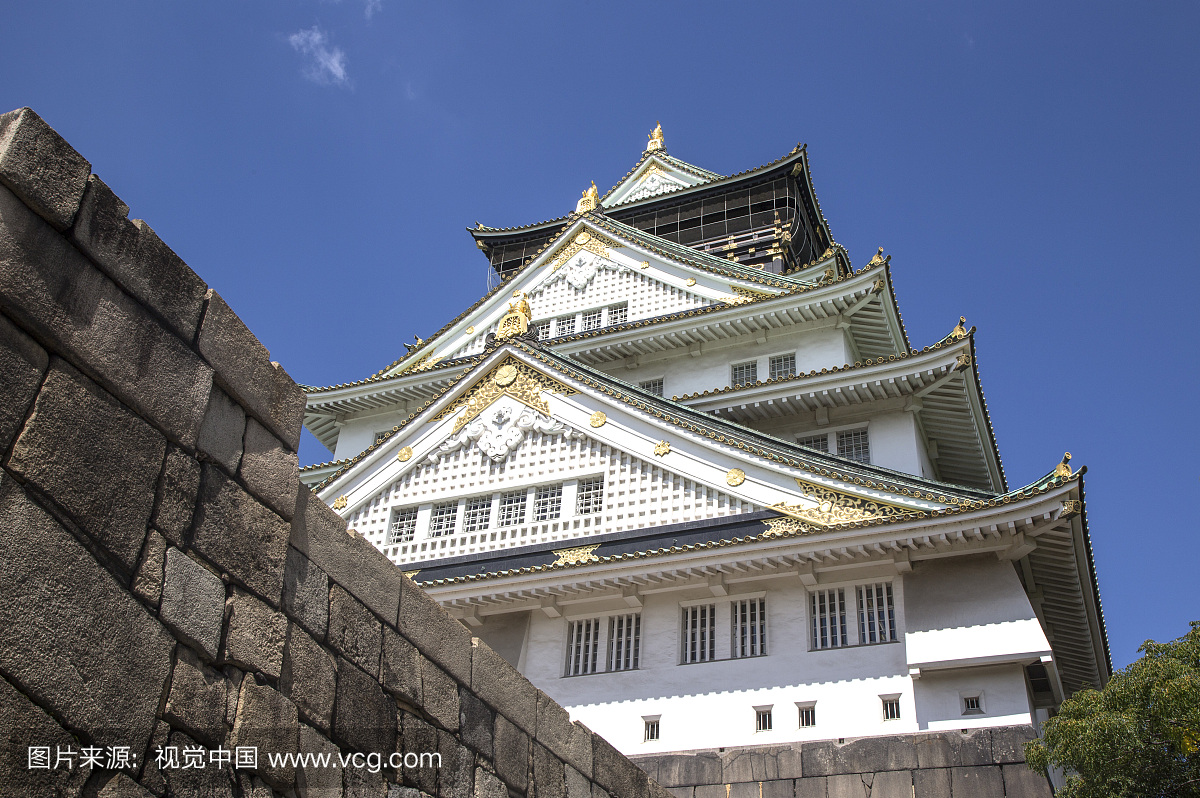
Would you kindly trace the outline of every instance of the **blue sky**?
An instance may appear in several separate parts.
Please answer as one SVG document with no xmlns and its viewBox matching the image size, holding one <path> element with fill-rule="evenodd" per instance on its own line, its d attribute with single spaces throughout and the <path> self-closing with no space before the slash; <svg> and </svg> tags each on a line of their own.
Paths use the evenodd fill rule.
<svg viewBox="0 0 1200 798">
<path fill-rule="evenodd" d="M 658 119 L 672 155 L 723 174 L 756 167 L 807 141 L 818 195 L 835 236 L 859 267 L 884 245 L 910 337 L 917 348 L 946 335 L 962 313 L 975 326 L 981 374 L 1010 484 L 1024 484 L 1048 471 L 1067 449 L 1087 467 L 1088 514 L 1115 665 L 1130 663 L 1144 638 L 1176 638 L 1200 615 L 1196 573 L 1200 549 L 1191 503 L 1199 492 L 1195 305 L 1198 279 L 1200 78 L 1195 45 L 1200 9 L 1195 3 L 777 3 L 715 4 L 420 3 L 379 0 L 196 3 L 126 0 L 119 2 L 12 3 L 4 10 L 5 44 L 0 50 L 0 108 L 33 107 L 91 161 L 95 171 L 235 308 L 298 382 L 322 385 L 365 377 L 396 359 L 404 342 L 437 329 L 485 292 L 487 263 L 463 228 L 473 224 L 518 225 L 565 214 L 592 179 L 605 191 L 633 164 Z M 330 457 L 307 432 L 300 455 L 306 464 Z"/>
</svg>

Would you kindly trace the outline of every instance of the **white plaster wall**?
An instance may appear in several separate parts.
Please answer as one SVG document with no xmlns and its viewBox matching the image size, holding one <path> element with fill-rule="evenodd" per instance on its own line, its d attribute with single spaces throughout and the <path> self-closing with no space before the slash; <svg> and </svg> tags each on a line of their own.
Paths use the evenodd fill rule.
<svg viewBox="0 0 1200 798">
<path fill-rule="evenodd" d="M 1022 665 L 1016 664 L 926 672 L 915 683 L 916 719 L 921 730 L 942 730 L 1004 725 L 1031 724 L 1034 720 Z M 980 695 L 984 714 L 963 715 L 963 695 Z"/>
<path fill-rule="evenodd" d="M 351 459 L 374 443 L 374 433 L 392 429 L 408 416 L 407 412 L 394 412 L 348 421 L 340 430 L 334 453 L 334 459 Z"/>
<path fill-rule="evenodd" d="M 915 475 L 922 474 L 922 446 L 912 413 L 903 411 L 883 414 L 872 417 L 867 425 L 871 452 L 871 460 L 873 464 Z"/>
<path fill-rule="evenodd" d="M 905 579 L 905 608 L 906 628 L 909 633 L 989 625 L 1037 618 L 1011 563 L 997 560 L 994 555 L 987 554 L 952 559 L 917 561 Z"/>
</svg>

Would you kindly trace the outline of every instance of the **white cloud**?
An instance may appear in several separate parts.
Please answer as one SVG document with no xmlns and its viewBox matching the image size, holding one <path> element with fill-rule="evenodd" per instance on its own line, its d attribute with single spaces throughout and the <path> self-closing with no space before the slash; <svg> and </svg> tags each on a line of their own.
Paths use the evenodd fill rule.
<svg viewBox="0 0 1200 798">
<path fill-rule="evenodd" d="M 383 0 L 365 0 L 365 16 L 367 20 L 371 20 L 375 13 L 382 10 Z"/>
<path fill-rule="evenodd" d="M 339 47 L 329 47 L 327 34 L 315 25 L 310 29 L 298 31 L 288 37 L 288 41 L 297 52 L 309 57 L 310 61 L 304 73 L 307 78 L 321 85 L 334 85 L 345 86 L 349 84 L 349 77 L 346 66 L 346 55 Z"/>
</svg>

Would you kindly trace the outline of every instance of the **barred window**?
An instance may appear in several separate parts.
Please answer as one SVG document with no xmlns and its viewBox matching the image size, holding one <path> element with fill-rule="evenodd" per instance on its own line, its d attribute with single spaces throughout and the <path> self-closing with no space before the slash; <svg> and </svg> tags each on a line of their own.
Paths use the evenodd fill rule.
<svg viewBox="0 0 1200 798">
<path fill-rule="evenodd" d="M 731 365 L 731 385 L 750 385 L 757 381 L 757 361 L 749 361 Z"/>
<path fill-rule="evenodd" d="M 647 392 L 656 396 L 664 396 L 664 382 L 662 378 L 641 382 L 639 384 L 639 388 Z"/>
<path fill-rule="evenodd" d="M 813 649 L 823 649 L 848 645 L 844 588 L 838 588 L 813 592 L 811 596 L 812 642 Z"/>
<path fill-rule="evenodd" d="M 604 477 L 600 476 L 595 478 L 580 480 L 578 484 L 576 499 L 576 514 L 581 515 L 597 513 L 603 511 L 604 495 Z"/>
<path fill-rule="evenodd" d="M 491 513 L 491 496 L 480 496 L 467 499 L 465 507 L 463 526 L 463 533 L 478 531 L 485 529 L 489 526 Z"/>
<path fill-rule="evenodd" d="M 534 521 L 540 521 L 552 520 L 559 518 L 561 514 L 562 496 L 562 482 L 553 485 L 541 486 L 536 489 L 534 508 Z"/>
<path fill-rule="evenodd" d="M 457 517 L 458 502 L 454 501 L 435 505 L 431 511 L 429 526 L 429 533 L 431 537 L 443 536 L 453 534 Z"/>
<path fill-rule="evenodd" d="M 682 633 L 682 662 L 687 663 L 710 661 L 715 659 L 715 604 L 684 607 L 682 611 L 683 615 Z"/>
<path fill-rule="evenodd" d="M 608 632 L 607 671 L 617 671 L 637 669 L 639 665 L 641 621 L 639 612 L 609 617 Z"/>
<path fill-rule="evenodd" d="M 900 719 L 900 702 L 898 696 L 881 696 L 883 715 L 883 720 L 895 720 Z"/>
<path fill-rule="evenodd" d="M 799 725 L 801 728 L 806 727 L 811 727 L 816 725 L 815 702 L 797 703 L 799 714 Z"/>
<path fill-rule="evenodd" d="M 897 640 L 892 587 L 892 583 L 878 583 L 870 585 L 861 585 L 857 587 L 859 619 L 859 642 L 863 644 L 893 641 Z"/>
<path fill-rule="evenodd" d="M 575 325 L 576 319 L 574 315 L 558 317 L 555 321 L 555 332 L 556 336 L 560 336 L 570 334 L 575 332 Z"/>
<path fill-rule="evenodd" d="M 552 335 L 551 329 L 552 325 L 551 321 L 548 320 L 539 322 L 534 325 L 538 340 L 544 340 L 550 338 Z"/>
<path fill-rule="evenodd" d="M 963 708 L 962 715 L 978 714 L 984 714 L 981 694 L 975 694 L 973 695 L 966 695 L 962 696 Z"/>
<path fill-rule="evenodd" d="M 825 434 L 814 435 L 796 439 L 799 445 L 814 449 L 823 452 L 829 453 L 829 436 L 826 432 Z"/>
<path fill-rule="evenodd" d="M 608 326 L 623 324 L 628 320 L 628 302 L 622 302 L 608 307 Z"/>
<path fill-rule="evenodd" d="M 790 376 L 794 376 L 796 372 L 796 361 L 795 354 L 788 354 L 771 357 L 769 361 L 769 375 L 771 379 L 778 379 Z"/>
<path fill-rule="evenodd" d="M 526 490 L 520 490 L 501 494 L 497 523 L 497 526 L 504 527 L 518 525 L 524 523 L 526 512 Z"/>
<path fill-rule="evenodd" d="M 585 331 L 599 329 L 602 325 L 602 309 L 586 311 L 582 314 L 582 329 Z"/>
<path fill-rule="evenodd" d="M 765 708 L 756 708 L 756 732 L 770 731 L 773 727 L 773 712 L 771 707 Z"/>
<path fill-rule="evenodd" d="M 766 655 L 766 634 L 765 599 L 759 598 L 732 602 L 731 611 L 732 641 L 731 656 L 736 658 Z"/>
<path fill-rule="evenodd" d="M 644 722 L 644 741 L 649 742 L 659 740 L 660 728 L 659 729 L 660 717 L 653 718 L 643 718 Z"/>
<path fill-rule="evenodd" d="M 387 543 L 392 544 L 408 542 L 414 539 L 417 522 L 417 507 L 394 509 L 388 531 Z"/>
<path fill-rule="evenodd" d="M 569 676 L 582 675 L 596 672 L 600 645 L 600 619 L 593 618 L 568 623 L 568 634 L 567 659 L 565 673 Z"/>
<path fill-rule="evenodd" d="M 870 463 L 870 456 L 868 434 L 865 428 L 837 432 L 837 443 L 838 455 L 864 463 Z"/>
</svg>

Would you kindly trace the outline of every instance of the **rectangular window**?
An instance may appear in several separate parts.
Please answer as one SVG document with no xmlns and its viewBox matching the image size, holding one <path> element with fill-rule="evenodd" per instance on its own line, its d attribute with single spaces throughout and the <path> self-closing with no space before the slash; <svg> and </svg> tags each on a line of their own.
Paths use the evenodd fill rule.
<svg viewBox="0 0 1200 798">
<path fill-rule="evenodd" d="M 526 512 L 526 490 L 520 490 L 501 494 L 497 523 L 499 527 L 515 526 L 524 523 Z"/>
<path fill-rule="evenodd" d="M 580 480 L 578 484 L 576 499 L 576 515 L 584 515 L 598 513 L 603 510 L 604 494 L 604 478 L 602 477 Z"/>
<path fill-rule="evenodd" d="M 417 520 L 417 508 L 411 507 L 394 510 L 388 532 L 387 544 L 394 544 L 412 541 L 415 535 Z"/>
<path fill-rule="evenodd" d="M 595 310 L 585 311 L 582 315 L 582 329 L 586 331 L 598 329 L 603 325 L 601 308 Z"/>
<path fill-rule="evenodd" d="M 562 494 L 562 482 L 558 484 L 538 487 L 535 494 L 534 521 L 544 521 L 557 519 L 561 516 Z"/>
<path fill-rule="evenodd" d="M 607 671 L 620 671 L 637 669 L 639 665 L 640 645 L 640 613 L 632 613 L 623 615 L 609 617 L 608 634 Z"/>
<path fill-rule="evenodd" d="M 434 537 L 453 534 L 457 517 L 458 502 L 455 501 L 436 505 L 432 509 L 429 525 L 429 536 Z"/>
<path fill-rule="evenodd" d="M 576 320 L 574 315 L 558 317 L 555 321 L 555 332 L 556 336 L 560 336 L 574 333 Z"/>
<path fill-rule="evenodd" d="M 867 429 L 862 429 L 842 431 L 837 433 L 837 443 L 838 455 L 864 463 L 870 463 L 870 455 Z"/>
<path fill-rule="evenodd" d="M 799 445 L 827 453 L 829 452 L 829 436 L 826 432 L 825 434 L 814 435 L 796 439 Z"/>
<path fill-rule="evenodd" d="M 757 361 L 749 361 L 743 363 L 733 364 L 731 367 L 731 385 L 750 385 L 757 381 Z"/>
<path fill-rule="evenodd" d="M 778 379 L 796 375 L 796 359 L 794 354 L 787 354 L 771 357 L 769 361 L 769 375 L 771 379 Z"/>
<path fill-rule="evenodd" d="M 393 430 L 386 430 L 382 431 L 376 432 L 375 431 L 374 436 L 373 444 L 377 445 L 383 441 L 391 432 Z"/>
<path fill-rule="evenodd" d="M 881 697 L 883 712 L 883 720 L 896 720 L 901 718 L 899 696 L 896 697 Z"/>
<path fill-rule="evenodd" d="M 628 303 L 624 303 L 615 304 L 608 307 L 608 325 L 610 326 L 627 323 L 628 317 Z"/>
<path fill-rule="evenodd" d="M 799 726 L 802 728 L 816 726 L 815 703 L 797 704 L 799 712 Z"/>
<path fill-rule="evenodd" d="M 896 641 L 896 631 L 892 587 L 891 583 L 877 583 L 872 585 L 861 585 L 857 587 L 859 619 L 859 642 L 863 644 Z"/>
<path fill-rule="evenodd" d="M 710 661 L 715 659 L 715 604 L 683 607 L 682 662 L 687 663 Z"/>
<path fill-rule="evenodd" d="M 736 658 L 766 655 L 766 631 L 765 598 L 747 600 L 733 601 L 731 608 L 731 617 L 732 635 L 731 656 Z"/>
<path fill-rule="evenodd" d="M 600 619 L 586 619 L 572 622 L 568 626 L 568 637 L 566 675 L 571 676 L 588 674 L 596 672 L 600 645 Z"/>
<path fill-rule="evenodd" d="M 664 396 L 664 382 L 662 378 L 657 379 L 641 382 L 639 384 L 639 388 L 655 396 Z"/>
<path fill-rule="evenodd" d="M 811 593 L 812 643 L 813 649 L 824 649 L 848 645 L 844 589 L 836 588 Z"/>
<path fill-rule="evenodd" d="M 648 742 L 659 740 L 659 717 L 652 719 L 644 719 L 644 741 Z"/>
<path fill-rule="evenodd" d="M 535 324 L 534 326 L 539 340 L 544 340 L 550 338 L 552 335 L 552 325 L 551 321 L 547 320 Z"/>
<path fill-rule="evenodd" d="M 481 496 L 467 499 L 465 507 L 463 526 L 463 533 L 479 531 L 487 528 L 490 524 L 491 504 L 491 496 Z"/>
<path fill-rule="evenodd" d="M 773 727 L 772 708 L 756 708 L 756 732 L 771 731 Z"/>
<path fill-rule="evenodd" d="M 976 714 L 983 714 L 981 695 L 974 695 L 972 696 L 963 696 L 963 715 Z"/>
</svg>

